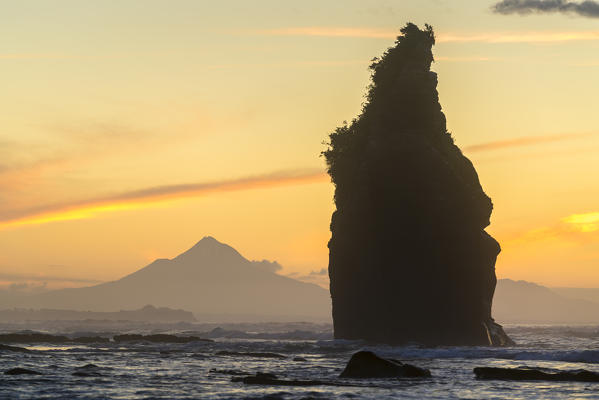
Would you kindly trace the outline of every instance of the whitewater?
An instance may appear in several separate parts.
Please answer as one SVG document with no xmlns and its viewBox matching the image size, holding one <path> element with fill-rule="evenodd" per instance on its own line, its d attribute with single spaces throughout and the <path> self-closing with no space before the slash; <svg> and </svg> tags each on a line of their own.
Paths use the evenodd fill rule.
<svg viewBox="0 0 599 400">
<path fill-rule="evenodd" d="M 2 375 L 0 382 L 0 399 L 332 399 L 450 399 L 528 399 L 599 398 L 599 383 L 563 382 L 497 381 L 477 380 L 472 372 L 474 367 L 529 367 L 563 370 L 585 369 L 599 372 L 599 326 L 506 326 L 506 332 L 517 342 L 517 346 L 505 348 L 471 347 L 447 347 L 425 348 L 415 345 L 398 347 L 374 345 L 357 341 L 342 341 L 330 339 L 330 333 L 316 332 L 302 332 L 298 340 L 293 334 L 280 332 L 247 333 L 247 338 L 216 337 L 213 342 L 176 343 L 116 342 L 89 344 L 10 344 L 27 348 L 29 352 L 0 351 L 0 372 L 17 367 L 39 372 L 40 375 Z M 360 350 L 371 350 L 381 356 L 397 359 L 431 370 L 432 379 L 380 379 L 354 380 L 337 378 L 352 354 Z M 332 384 L 307 387 L 250 385 L 232 381 L 235 377 L 254 374 L 259 372 L 271 373 L 284 380 L 319 380 Z M 106 336 L 107 332 L 86 332 L 91 335 Z M 189 335 L 189 329 L 179 333 L 175 330 L 168 332 Z"/>
</svg>

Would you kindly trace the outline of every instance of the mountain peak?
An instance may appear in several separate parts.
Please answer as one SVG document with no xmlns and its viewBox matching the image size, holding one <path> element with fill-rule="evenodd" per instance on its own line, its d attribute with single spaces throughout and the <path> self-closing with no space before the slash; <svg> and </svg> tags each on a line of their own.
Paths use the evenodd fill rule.
<svg viewBox="0 0 599 400">
<path fill-rule="evenodd" d="M 219 244 L 224 245 L 213 237 L 208 235 L 209 236 L 205 236 L 199 241 L 198 241 L 194 247 L 200 245 L 210 245 Z"/>
<path fill-rule="evenodd" d="M 175 258 L 174 260 L 189 259 L 195 258 L 200 259 L 206 258 L 208 256 L 214 257 L 215 256 L 221 257 L 225 256 L 243 258 L 235 249 L 228 245 L 218 241 L 218 240 L 211 236 L 205 236 L 192 247 Z"/>
</svg>

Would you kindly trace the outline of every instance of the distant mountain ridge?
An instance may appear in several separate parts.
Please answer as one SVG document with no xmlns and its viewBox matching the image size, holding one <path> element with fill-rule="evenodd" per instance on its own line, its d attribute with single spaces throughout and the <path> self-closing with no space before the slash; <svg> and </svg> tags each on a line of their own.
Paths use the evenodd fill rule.
<svg viewBox="0 0 599 400">
<path fill-rule="evenodd" d="M 57 290 L 27 297 L 18 307 L 66 309 L 98 311 L 112 311 L 122 309 L 136 309 L 148 304 L 165 307 L 190 310 L 199 318 L 245 321 L 256 320 L 288 321 L 295 320 L 315 320 L 328 321 L 330 317 L 330 297 L 327 291 L 314 284 L 303 282 L 276 274 L 264 267 L 265 261 L 252 263 L 231 247 L 207 236 L 183 253 L 172 259 L 158 259 L 145 267 L 118 280 L 89 287 Z"/>
<path fill-rule="evenodd" d="M 331 304 L 329 292 L 319 286 L 276 274 L 280 266 L 276 262 L 262 261 L 249 261 L 233 248 L 207 235 L 187 251 L 171 259 L 158 259 L 146 266 L 118 280 L 88 287 L 57 290 L 27 296 L 3 297 L 0 302 L 0 309 L 17 308 L 71 310 L 79 312 L 111 312 L 118 316 L 117 310 L 138 310 L 148 304 L 193 312 L 199 322 L 283 322 L 298 321 L 331 322 Z M 599 289 L 549 288 L 531 282 L 500 279 L 497 284 L 493 304 L 493 314 L 497 322 L 511 324 L 599 324 L 599 302 L 591 301 Z"/>
<path fill-rule="evenodd" d="M 499 323 L 532 324 L 599 324 L 599 303 L 584 299 L 576 295 L 581 289 L 553 289 L 526 281 L 516 281 L 509 279 L 502 279 L 498 281 L 493 302 L 493 310 L 494 316 Z M 593 291 L 597 289 L 589 289 Z"/>
</svg>

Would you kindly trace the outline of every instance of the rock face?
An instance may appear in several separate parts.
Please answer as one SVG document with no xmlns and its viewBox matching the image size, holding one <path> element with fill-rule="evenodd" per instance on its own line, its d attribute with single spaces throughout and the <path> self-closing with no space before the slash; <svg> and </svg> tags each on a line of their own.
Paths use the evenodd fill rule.
<svg viewBox="0 0 599 400">
<path fill-rule="evenodd" d="M 431 27 L 421 30 L 413 23 L 402 29 L 395 46 L 372 64 L 372 83 L 361 115 L 350 123 L 338 128 L 330 136 L 329 148 L 323 153 L 335 188 L 336 211 L 332 215 L 329 268 L 335 337 L 345 339 L 362 339 L 393 344 L 414 341 L 431 345 L 447 344 L 464 345 L 504 345 L 512 342 L 491 317 L 491 305 L 496 283 L 495 264 L 501 246 L 483 230 L 490 222 L 492 203 L 482 188 L 472 163 L 461 152 L 446 129 L 446 121 L 438 99 L 436 74 L 430 71 L 434 34 Z"/>
<path fill-rule="evenodd" d="M 403 363 L 396 360 L 382 358 L 369 351 L 360 351 L 352 356 L 346 367 L 339 377 L 344 378 L 390 378 L 394 377 L 407 378 L 416 378 L 431 377 L 430 370 L 421 368 L 408 364 Z"/>
</svg>

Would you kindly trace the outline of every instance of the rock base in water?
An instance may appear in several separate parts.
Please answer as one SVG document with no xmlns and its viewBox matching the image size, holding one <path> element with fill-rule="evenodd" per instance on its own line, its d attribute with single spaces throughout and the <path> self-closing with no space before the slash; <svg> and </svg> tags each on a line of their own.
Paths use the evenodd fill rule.
<svg viewBox="0 0 599 400">
<path fill-rule="evenodd" d="M 421 378 L 432 377 L 429 370 L 418 367 L 395 360 L 382 358 L 371 352 L 367 351 L 360 351 L 352 356 L 346 367 L 339 377 L 344 378 Z"/>
</svg>

